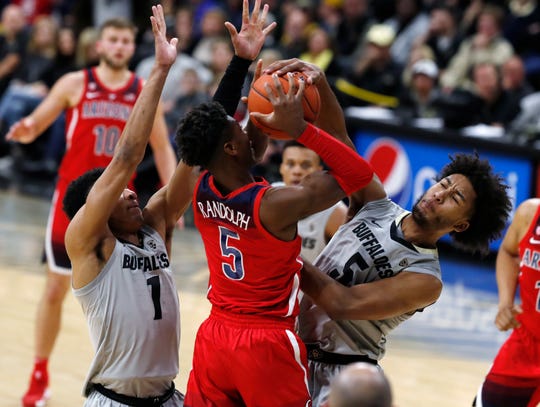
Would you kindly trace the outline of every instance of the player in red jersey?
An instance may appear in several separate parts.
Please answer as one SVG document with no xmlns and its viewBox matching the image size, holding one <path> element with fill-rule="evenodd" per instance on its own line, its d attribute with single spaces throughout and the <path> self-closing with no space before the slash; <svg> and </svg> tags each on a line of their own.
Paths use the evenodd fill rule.
<svg viewBox="0 0 540 407">
<path fill-rule="evenodd" d="M 540 403 L 540 198 L 531 198 L 520 204 L 508 229 L 498 252 L 496 264 L 496 276 L 499 293 L 499 305 L 495 323 L 500 331 L 514 330 L 500 349 L 473 405 L 480 407 L 537 407 Z M 519 284 L 520 305 L 515 303 L 515 295 Z"/>
<path fill-rule="evenodd" d="M 64 194 L 68 184 L 86 171 L 98 167 L 105 167 L 111 161 L 114 149 L 142 87 L 142 80 L 127 68 L 135 49 L 135 25 L 124 20 L 114 19 L 107 22 L 101 27 L 97 49 L 101 60 L 97 67 L 69 73 L 60 78 L 40 105 L 28 116 L 13 125 L 6 136 L 8 140 L 29 143 L 36 139 L 65 109 L 66 113 L 66 152 L 61 163 L 47 226 L 45 249 L 48 270 L 45 288 L 38 306 L 35 337 L 35 362 L 28 391 L 23 397 L 23 406 L 28 407 L 41 406 L 49 396 L 47 363 L 59 332 L 63 301 L 70 286 L 70 263 L 65 250 L 64 237 L 68 220 L 61 207 Z M 162 183 L 167 183 L 176 166 L 176 158 L 168 137 L 163 115 L 159 114 L 154 124 L 150 140 L 155 162 Z"/>
<path fill-rule="evenodd" d="M 195 223 L 203 238 L 210 271 L 208 297 L 212 305 L 211 315 L 201 326 L 197 334 L 192 369 L 188 383 L 184 405 L 188 407 L 205 406 L 310 406 L 310 397 L 307 385 L 307 361 L 305 348 L 293 330 L 298 308 L 298 294 L 302 264 L 300 257 L 301 240 L 297 233 L 297 220 L 331 206 L 351 192 L 369 183 L 373 176 L 372 168 L 351 149 L 304 121 L 301 100 L 305 84 L 295 85 L 291 76 L 289 93 L 285 94 L 276 76 L 277 93 L 270 97 L 275 109 L 273 114 L 256 116 L 270 127 L 285 130 L 294 138 L 319 154 L 331 169 L 330 173 L 320 171 L 306 177 L 300 185 L 289 187 L 271 187 L 264 179 L 255 179 L 250 172 L 251 167 L 262 158 L 268 139 L 249 123 L 246 133 L 232 117 L 239 95 L 234 94 L 238 89 L 226 92 L 228 85 L 243 80 L 250 61 L 256 58 L 266 35 L 274 25 L 263 28 L 268 7 L 260 11 L 260 0 L 256 1 L 250 20 L 247 0 L 244 0 L 243 24 L 239 34 L 228 24 L 236 54 L 231 62 L 214 98 L 222 103 L 204 104 L 188 113 L 179 126 L 176 140 L 181 158 L 189 165 L 200 165 L 208 170 L 201 174 L 196 189 L 193 204 Z"/>
</svg>

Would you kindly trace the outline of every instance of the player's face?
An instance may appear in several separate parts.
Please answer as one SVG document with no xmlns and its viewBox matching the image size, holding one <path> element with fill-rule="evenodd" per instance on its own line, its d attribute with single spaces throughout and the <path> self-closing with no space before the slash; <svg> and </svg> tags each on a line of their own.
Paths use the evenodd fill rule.
<svg viewBox="0 0 540 407">
<path fill-rule="evenodd" d="M 412 214 L 417 223 L 427 228 L 434 230 L 446 230 L 447 233 L 453 231 L 460 232 L 466 230 L 469 224 L 469 219 L 473 212 L 476 194 L 471 183 L 467 177 L 461 174 L 452 174 L 430 187 L 420 199 L 416 203 L 413 208 Z"/>
<path fill-rule="evenodd" d="M 241 161 L 246 163 L 246 166 L 251 167 L 255 163 L 257 158 L 255 150 L 251 139 L 248 135 L 246 131 L 242 129 L 238 122 L 233 118 L 229 116 L 228 118 L 229 122 L 230 130 L 232 133 L 231 141 L 234 146 L 237 159 Z"/>
<path fill-rule="evenodd" d="M 141 227 L 143 220 L 142 212 L 135 191 L 125 188 L 118 200 L 118 202 L 112 214 L 109 222 L 111 229 L 122 231 L 136 231 Z"/>
<path fill-rule="evenodd" d="M 127 68 L 129 62 L 133 55 L 135 50 L 134 33 L 129 29 L 122 28 L 107 27 L 103 31 L 99 40 L 96 45 L 97 52 L 103 62 L 111 68 L 118 70 Z"/>
<path fill-rule="evenodd" d="M 304 177 L 314 172 L 322 169 L 319 156 L 313 151 L 307 148 L 296 146 L 290 146 L 283 151 L 282 160 L 280 167 L 280 173 L 285 184 L 286 185 L 298 185 Z"/>
</svg>

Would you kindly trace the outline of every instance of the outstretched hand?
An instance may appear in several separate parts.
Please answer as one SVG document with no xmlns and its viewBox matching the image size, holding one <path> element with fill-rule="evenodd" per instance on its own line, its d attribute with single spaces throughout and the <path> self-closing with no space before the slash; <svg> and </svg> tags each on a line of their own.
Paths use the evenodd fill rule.
<svg viewBox="0 0 540 407">
<path fill-rule="evenodd" d="M 264 74 L 271 74 L 276 73 L 279 77 L 289 72 L 302 72 L 307 76 L 308 80 L 307 79 L 308 84 L 315 84 L 325 77 L 324 71 L 316 65 L 304 61 L 297 58 L 292 58 L 294 59 L 280 60 L 272 63 L 264 69 Z"/>
<path fill-rule="evenodd" d="M 225 25 L 229 32 L 236 55 L 247 60 L 254 60 L 258 55 L 264 44 L 267 35 L 276 27 L 277 23 L 273 22 L 264 28 L 268 12 L 269 6 L 265 4 L 261 13 L 260 9 L 261 0 L 256 0 L 251 16 L 249 14 L 249 0 L 243 0 L 242 25 L 239 33 L 231 22 L 226 22 Z"/>
<path fill-rule="evenodd" d="M 173 64 L 177 55 L 177 48 L 178 38 L 173 38 L 168 42 L 166 35 L 166 25 L 162 7 L 160 4 L 156 6 L 152 6 L 152 12 L 153 14 L 150 18 L 155 41 L 155 61 L 156 65 L 169 66 Z"/>
</svg>

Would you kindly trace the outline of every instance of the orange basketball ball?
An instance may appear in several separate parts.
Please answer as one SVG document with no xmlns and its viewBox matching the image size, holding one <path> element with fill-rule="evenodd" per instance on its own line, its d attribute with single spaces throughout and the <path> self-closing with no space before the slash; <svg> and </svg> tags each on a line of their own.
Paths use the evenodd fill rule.
<svg viewBox="0 0 540 407">
<path fill-rule="evenodd" d="M 273 106 L 267 96 L 265 85 L 267 82 L 273 89 L 274 85 L 272 75 L 265 74 L 260 76 L 253 84 L 248 95 L 248 100 L 247 104 L 249 112 L 259 112 L 267 115 L 273 111 Z M 304 119 L 309 122 L 314 122 L 318 117 L 320 110 L 320 98 L 319 93 L 315 85 L 307 84 L 304 90 L 302 105 L 304 112 Z M 284 132 L 270 128 L 256 120 L 252 119 L 253 123 L 272 138 L 281 139 L 290 139 L 290 136 Z M 289 91 L 288 75 L 278 76 L 285 93 Z M 300 72 L 294 72 L 294 78 L 297 82 L 301 79 L 307 80 L 306 75 Z"/>
</svg>

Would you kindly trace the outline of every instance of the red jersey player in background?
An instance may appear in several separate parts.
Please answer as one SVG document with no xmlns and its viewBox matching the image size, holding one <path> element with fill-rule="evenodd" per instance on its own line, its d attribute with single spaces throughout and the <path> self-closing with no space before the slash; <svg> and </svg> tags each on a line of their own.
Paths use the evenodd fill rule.
<svg viewBox="0 0 540 407">
<path fill-rule="evenodd" d="M 275 112 L 267 116 L 258 114 L 257 119 L 276 129 L 283 130 L 321 156 L 332 172 L 317 172 L 307 177 L 298 186 L 273 188 L 264 179 L 255 179 L 249 170 L 262 157 L 267 145 L 268 138 L 248 123 L 248 132 L 244 131 L 232 117 L 239 97 L 224 91 L 227 86 L 244 78 L 250 61 L 256 58 L 267 34 L 276 24 L 264 28 L 268 5 L 260 12 L 260 0 L 256 0 L 250 20 L 248 9 L 248 0 L 244 0 L 242 29 L 239 33 L 229 24 L 235 55 L 213 99 L 219 102 L 204 104 L 194 109 L 181 121 L 176 138 L 180 157 L 189 165 L 199 165 L 206 169 L 199 178 L 193 201 L 195 223 L 203 238 L 210 271 L 208 297 L 212 305 L 211 316 L 199 327 L 184 405 L 188 407 L 209 406 L 231 407 L 239 405 L 260 407 L 281 405 L 306 407 L 311 400 L 307 386 L 307 361 L 305 348 L 293 330 L 298 309 L 298 295 L 302 262 L 300 258 L 301 240 L 297 232 L 298 220 L 333 205 L 351 192 L 368 184 L 374 176 L 371 167 L 351 149 L 305 121 L 301 102 L 305 83 L 297 85 L 289 78 L 290 91 L 286 95 L 275 76 L 277 94 L 270 97 Z M 262 64 L 256 66 L 259 77 Z"/>
<path fill-rule="evenodd" d="M 115 147 L 143 84 L 141 79 L 128 69 L 128 64 L 135 51 L 135 26 L 130 22 L 118 19 L 106 21 L 101 28 L 97 45 L 100 61 L 97 67 L 69 73 L 60 78 L 40 105 L 28 116 L 13 125 L 6 136 L 6 139 L 28 144 L 40 136 L 62 112 L 66 109 L 66 151 L 60 166 L 46 232 L 45 253 L 48 271 L 46 285 L 38 306 L 35 336 L 35 362 L 28 390 L 22 400 L 24 407 L 42 406 L 49 397 L 47 364 L 60 329 L 62 305 L 71 281 L 71 266 L 64 245 L 64 235 L 69 221 L 62 209 L 62 203 L 67 185 L 86 171 L 98 167 L 106 167 L 112 158 Z M 157 114 L 150 139 L 150 143 L 161 182 L 166 184 L 176 168 L 176 158 L 167 134 L 167 128 L 162 114 Z"/>
<path fill-rule="evenodd" d="M 502 331 L 514 330 L 500 349 L 473 405 L 480 407 L 537 407 L 540 403 L 540 199 L 533 198 L 525 201 L 518 207 L 497 254 L 496 267 L 496 276 L 499 294 L 499 306 L 495 321 L 497 328 Z M 522 305 L 515 304 L 515 298 L 518 285 Z"/>
</svg>

